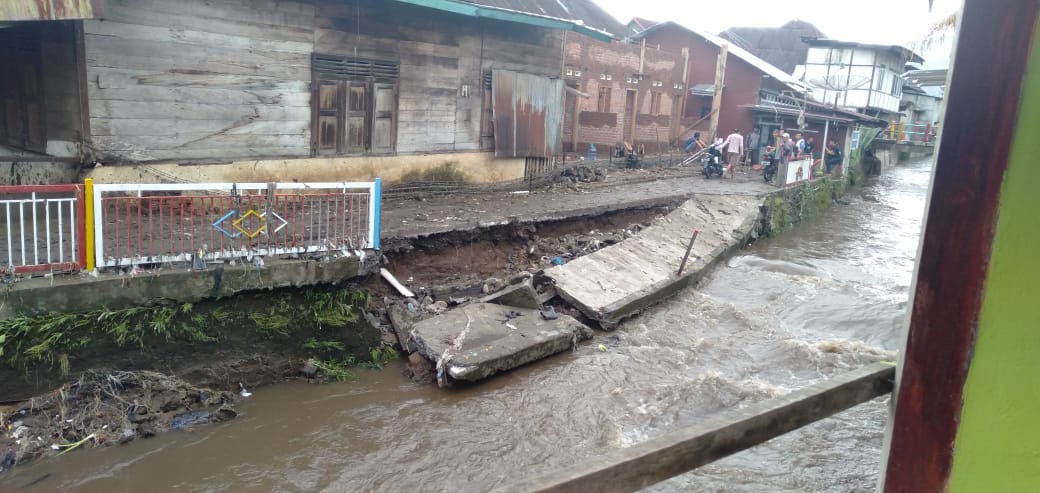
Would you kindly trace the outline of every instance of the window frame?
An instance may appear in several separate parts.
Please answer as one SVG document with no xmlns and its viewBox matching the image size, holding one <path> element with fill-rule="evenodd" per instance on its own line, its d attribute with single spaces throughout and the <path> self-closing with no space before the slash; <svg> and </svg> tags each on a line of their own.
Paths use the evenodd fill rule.
<svg viewBox="0 0 1040 493">
<path fill-rule="evenodd" d="M 312 57 L 312 76 L 311 89 L 312 97 L 311 156 L 391 155 L 396 153 L 397 129 L 399 114 L 399 62 L 314 53 Z M 326 107 L 322 92 L 322 88 L 335 87 L 334 108 Z M 377 110 L 379 96 L 389 89 L 390 110 Z M 383 127 L 388 139 L 385 144 L 377 147 L 377 126 Z M 329 147 L 327 137 L 328 129 L 322 125 L 328 125 L 330 121 L 334 121 L 335 128 L 331 130 L 334 144 Z M 390 121 L 388 128 L 380 122 Z"/>
<path fill-rule="evenodd" d="M 612 93 L 612 87 L 604 85 L 600 85 L 598 90 L 597 107 L 597 111 L 601 113 L 610 113 Z"/>
<path fill-rule="evenodd" d="M 649 113 L 653 115 L 661 115 L 661 109 L 662 93 L 659 91 L 650 91 L 650 109 Z"/>
</svg>

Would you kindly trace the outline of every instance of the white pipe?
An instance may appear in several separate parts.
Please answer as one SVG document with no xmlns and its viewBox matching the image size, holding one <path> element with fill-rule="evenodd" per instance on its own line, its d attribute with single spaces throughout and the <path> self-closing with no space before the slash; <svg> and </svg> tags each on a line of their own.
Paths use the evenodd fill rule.
<svg viewBox="0 0 1040 493">
<path fill-rule="evenodd" d="M 380 268 L 380 273 L 383 278 L 396 289 L 403 296 L 409 298 L 414 298 L 415 296 L 411 291 L 397 281 L 395 277 L 385 268 Z"/>
</svg>

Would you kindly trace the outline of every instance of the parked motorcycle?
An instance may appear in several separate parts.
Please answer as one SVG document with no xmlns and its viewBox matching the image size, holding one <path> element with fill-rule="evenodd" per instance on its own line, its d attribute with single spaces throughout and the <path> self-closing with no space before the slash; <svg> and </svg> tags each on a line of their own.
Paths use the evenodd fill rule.
<svg viewBox="0 0 1040 493">
<path fill-rule="evenodd" d="M 722 177 L 724 173 L 724 169 L 721 163 L 722 155 L 718 143 L 710 145 L 708 151 L 702 159 L 702 173 L 706 179 L 710 179 L 712 175 L 716 175 Z"/>
<path fill-rule="evenodd" d="M 778 169 L 777 160 L 774 153 L 765 153 L 762 158 L 762 162 L 766 164 L 762 167 L 764 181 L 768 183 L 772 183 Z"/>
</svg>

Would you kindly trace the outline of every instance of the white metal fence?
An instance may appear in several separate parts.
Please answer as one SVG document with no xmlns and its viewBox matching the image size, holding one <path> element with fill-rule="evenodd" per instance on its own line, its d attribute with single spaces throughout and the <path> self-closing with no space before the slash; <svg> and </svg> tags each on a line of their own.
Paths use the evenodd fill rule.
<svg viewBox="0 0 1040 493">
<path fill-rule="evenodd" d="M 39 185 L 35 186 L 0 186 L 0 273 L 14 273 L 82 269 L 86 257 L 83 242 L 85 234 L 85 225 L 83 217 L 83 185 Z"/>
</svg>

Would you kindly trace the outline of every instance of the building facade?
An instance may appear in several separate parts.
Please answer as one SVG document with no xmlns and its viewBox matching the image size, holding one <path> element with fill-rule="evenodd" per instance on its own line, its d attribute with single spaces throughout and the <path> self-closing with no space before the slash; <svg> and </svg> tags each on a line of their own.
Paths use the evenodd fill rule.
<svg viewBox="0 0 1040 493">
<path fill-rule="evenodd" d="M 904 80 L 900 75 L 905 73 L 907 62 L 920 63 L 924 60 L 906 48 L 890 45 L 874 45 L 825 39 L 807 40 L 810 47 L 807 53 L 802 79 L 813 86 L 812 95 L 814 100 L 891 119 L 898 115 Z"/>
<path fill-rule="evenodd" d="M 451 163 L 475 181 L 499 181 L 523 177 L 525 158 L 560 152 L 564 85 L 560 82 L 565 30 L 605 40 L 611 35 L 593 25 L 617 23 L 567 20 L 513 10 L 502 0 L 472 3 L 459 11 L 458 2 L 293 0 L 287 1 L 236 0 L 157 2 L 106 0 L 103 13 L 94 10 L 78 20 L 20 20 L 0 29 L 0 41 L 15 54 L 0 79 L 4 119 L 0 129 L 0 162 L 10 167 L 5 182 L 67 182 L 84 164 L 99 181 L 305 181 L 369 179 L 378 175 L 391 182 L 411 170 Z M 509 85 L 495 85 L 494 73 L 511 80 Z M 221 166 L 184 167 L 188 164 L 217 164 Z M 572 1 L 591 9 L 587 0 Z"/>
</svg>

